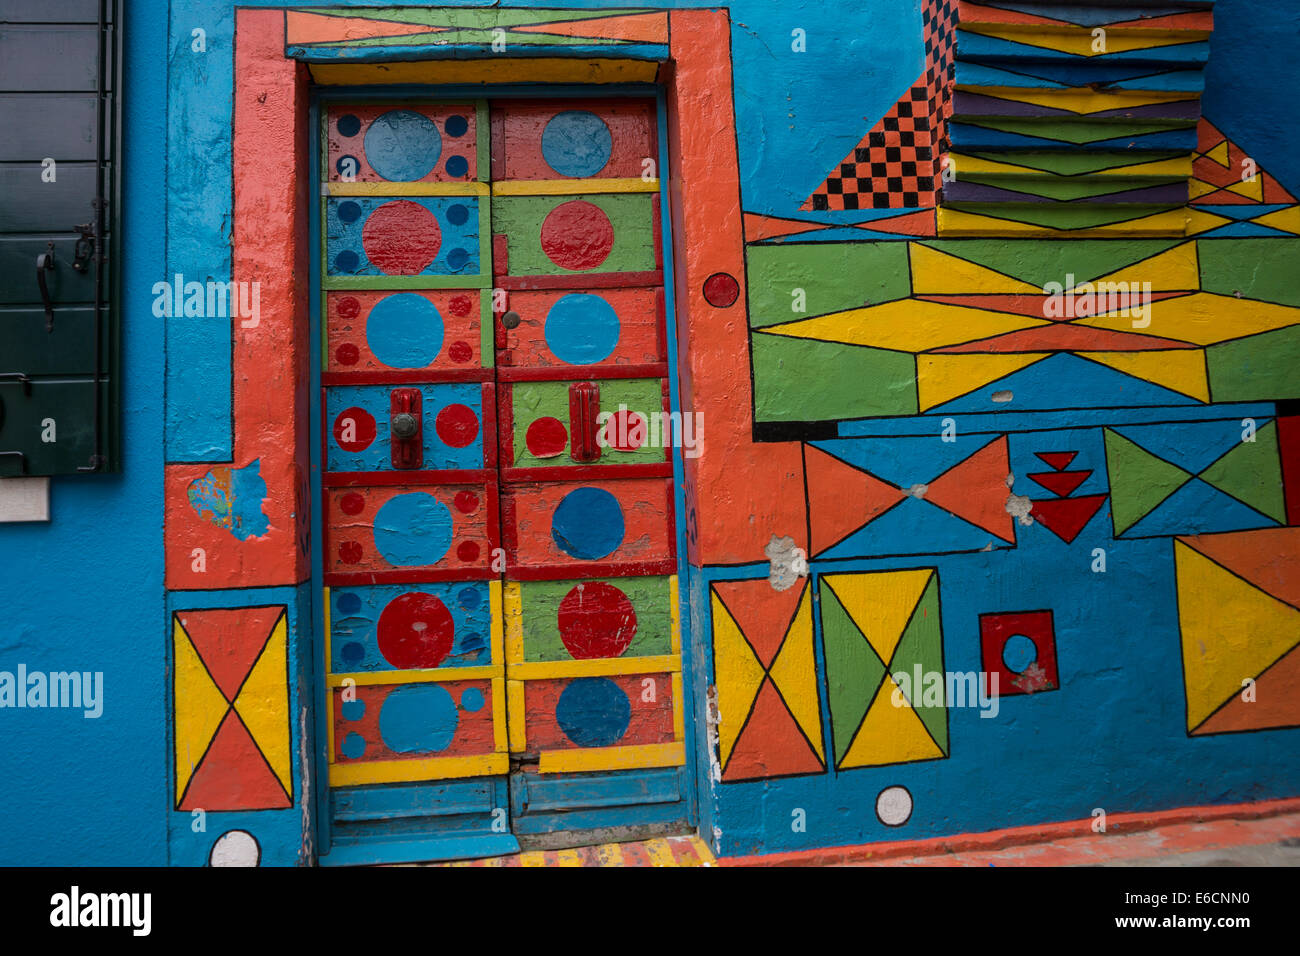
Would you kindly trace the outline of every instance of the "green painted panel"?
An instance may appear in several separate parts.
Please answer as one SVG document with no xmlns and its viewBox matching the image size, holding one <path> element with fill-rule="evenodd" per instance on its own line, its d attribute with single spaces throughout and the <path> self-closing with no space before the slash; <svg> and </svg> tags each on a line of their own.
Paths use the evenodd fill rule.
<svg viewBox="0 0 1300 956">
<path fill-rule="evenodd" d="M 619 195 L 603 194 L 533 197 L 494 197 L 491 205 L 493 233 L 509 236 L 508 254 L 510 275 L 572 275 L 617 272 L 642 272 L 658 269 L 653 221 L 655 207 L 659 200 L 657 193 L 636 193 Z M 583 202 L 595 205 L 605 214 L 613 228 L 613 243 L 603 261 L 591 268 L 569 269 L 556 264 L 543 250 L 541 235 L 545 220 L 559 207 L 572 202 Z"/>
<path fill-rule="evenodd" d="M 1031 118 L 1015 119 L 963 118 L 962 122 L 974 126 L 1079 145 L 1108 140 L 1126 136 L 1137 137 L 1151 133 L 1194 128 L 1196 121 L 1174 120 L 1162 121 L 1156 120 L 1140 122 L 1130 121 L 1098 121 Z"/>
<path fill-rule="evenodd" d="M 1300 327 L 1290 327 L 1208 347 L 1206 351 L 1211 395 L 1214 402 L 1269 401 L 1300 399 Z"/>
<path fill-rule="evenodd" d="M 26 475 L 48 475 L 70 473 L 89 463 L 94 449 L 94 434 L 92 409 L 94 384 L 92 379 L 35 380 L 28 395 L 19 383 L 5 380 L 0 386 L 0 452 L 19 451 L 26 455 L 26 471 L 21 470 L 16 458 L 0 455 L 0 476 Z M 104 449 L 113 448 L 112 423 L 115 419 L 110 416 L 105 435 Z M 112 393 L 111 384 L 105 379 L 101 384 L 103 401 L 107 404 Z"/>
<path fill-rule="evenodd" d="M 668 576 L 614 578 L 586 581 L 561 581 L 523 582 L 520 586 L 524 653 L 525 661 L 566 661 L 574 659 L 566 648 L 559 626 L 559 606 L 571 592 L 585 585 L 600 583 L 616 588 L 624 594 L 631 603 L 635 617 L 635 633 L 621 657 L 626 658 L 667 655 L 671 653 L 671 590 Z"/>
<path fill-rule="evenodd" d="M 582 463 L 572 461 L 568 447 L 557 457 L 539 458 L 529 453 L 526 439 L 528 426 L 541 417 L 555 417 L 568 429 L 570 420 L 569 397 L 570 382 L 522 382 L 511 384 L 515 467 L 574 466 Z M 663 380 L 656 378 L 598 380 L 601 412 L 618 413 L 622 404 L 628 411 L 640 413 L 646 420 L 648 429 L 654 423 L 650 417 L 663 411 Z M 597 464 L 602 465 L 663 463 L 666 459 L 662 442 L 657 446 L 652 445 L 648 431 L 645 443 L 635 451 L 621 452 L 605 447 Z M 665 442 L 668 438 L 661 424 L 660 432 Z"/>
<path fill-rule="evenodd" d="M 1063 201 L 1112 195 L 1121 192 L 1163 185 L 1186 185 L 1187 179 L 1178 177 L 1153 177 L 1141 178 L 1113 176 L 1075 179 L 1047 178 L 1031 174 L 1023 176 L 999 175 L 978 175 L 964 176 L 959 174 L 956 178 L 960 181 L 990 186 Z"/>
<path fill-rule="evenodd" d="M 1049 282 L 1063 282 L 1068 274 L 1073 274 L 1078 282 L 1090 281 L 1169 250 L 1185 241 L 1178 239 L 1067 239 L 1031 239 L 1013 240 L 994 238 L 980 239 L 931 240 L 922 243 L 931 248 L 970 261 L 1042 288 Z"/>
<path fill-rule="evenodd" d="M 819 586 L 819 599 L 826 664 L 830 709 L 836 764 L 847 753 L 853 738 L 884 678 L 885 666 L 840 602 L 824 578 Z"/>
<path fill-rule="evenodd" d="M 1192 478 L 1186 471 L 1153 455 L 1117 433 L 1108 429 L 1104 432 L 1107 467 L 1111 490 L 1111 503 L 1115 534 L 1120 535 Z"/>
<path fill-rule="evenodd" d="M 1177 204 L 1071 205 L 1034 203 L 1028 204 L 954 202 L 947 204 L 950 208 L 978 214 L 986 213 L 1000 219 L 1065 230 L 1085 229 L 1131 221 L 1168 210 L 1178 208 Z"/>
<path fill-rule="evenodd" d="M 748 247 L 746 259 L 750 325 L 755 328 L 906 298 L 911 293 L 907 243 L 890 241 L 868 242 L 783 244 Z"/>
<path fill-rule="evenodd" d="M 1031 152 L 1001 153 L 975 152 L 970 154 L 993 162 L 1003 163 L 1012 162 L 1017 165 L 1048 171 L 1067 176 L 1096 172 L 1143 163 L 1162 161 L 1170 159 L 1186 159 L 1188 154 L 1184 151 L 1146 151 L 1139 157 L 1121 151 L 1111 152 L 1047 151 Z"/>
<path fill-rule="evenodd" d="M 33 162 L 49 156 L 58 161 L 95 161 L 96 97 L 94 93 L 44 93 L 10 94 L 0 94 L 0 116 L 6 117 L 6 125 L 11 129 L 23 131 L 23 136 L 0 136 L 0 162 Z M 107 122 L 112 125 L 111 112 Z"/>
<path fill-rule="evenodd" d="M 943 660 L 938 583 L 937 577 L 932 575 L 901 637 L 890 666 L 891 674 L 907 673 L 912 692 L 911 703 L 929 732 L 944 753 L 948 754 L 947 706 L 925 706 L 924 684 L 928 679 L 925 675 L 936 674 L 946 682 Z M 919 664 L 923 683 L 919 688 L 914 677 Z"/>
<path fill-rule="evenodd" d="M 1295 281 L 1300 274 L 1300 238 L 1238 238 L 1218 240 L 1201 240 L 1197 244 L 1202 280 L 1202 290 L 1225 295 L 1235 295 L 1293 306 L 1300 306 L 1300 282 Z"/>
<path fill-rule="evenodd" d="M 336 7 L 305 8 L 304 12 L 313 12 L 336 16 L 343 12 L 347 17 L 367 18 L 468 29 L 488 30 L 498 27 L 620 16 L 655 11 L 642 8 L 602 10 L 546 9 L 530 10 L 508 9 L 472 9 L 399 7 L 349 8 L 343 11 Z"/>
<path fill-rule="evenodd" d="M 754 332 L 752 340 L 757 422 L 838 420 L 863 417 L 911 415 L 918 414 L 914 357 L 906 353 Z"/>
<path fill-rule="evenodd" d="M 1282 524 L 1287 522 L 1276 424 L 1269 422 L 1257 430 L 1252 442 L 1243 441 L 1201 473 L 1200 478 L 1212 485 Z"/>
</svg>

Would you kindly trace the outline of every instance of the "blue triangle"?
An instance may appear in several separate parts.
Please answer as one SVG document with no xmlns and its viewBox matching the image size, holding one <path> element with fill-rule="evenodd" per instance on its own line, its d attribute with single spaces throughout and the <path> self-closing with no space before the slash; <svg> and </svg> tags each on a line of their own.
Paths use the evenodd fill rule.
<svg viewBox="0 0 1300 956">
<path fill-rule="evenodd" d="M 1242 428 L 1239 418 L 1205 422 L 1163 423 L 1158 425 L 1113 427 L 1112 429 L 1138 446 L 1194 475 L 1198 474 L 1242 441 Z M 1263 427 L 1263 422 L 1257 422 L 1257 428 Z"/>
<path fill-rule="evenodd" d="M 879 478 L 906 490 L 916 484 L 926 484 L 985 447 L 991 440 L 988 434 L 961 434 L 959 429 L 952 442 L 942 441 L 938 433 L 940 427 L 936 422 L 934 435 L 903 437 L 843 439 L 814 442 L 813 446 Z"/>
<path fill-rule="evenodd" d="M 1239 205 L 1199 205 L 1193 208 L 1199 211 L 1208 212 L 1219 216 L 1236 220 L 1245 220 L 1254 219 L 1287 208 L 1289 204 L 1241 204 Z"/>
<path fill-rule="evenodd" d="M 995 548 L 1009 546 L 999 538 L 921 499 L 909 497 L 827 551 L 817 556 L 819 560 L 827 559 L 904 554 L 934 554 L 957 551 L 976 551 L 992 542 Z"/>
<path fill-rule="evenodd" d="M 1167 499 L 1123 533 L 1120 538 L 1207 534 L 1278 526 L 1276 522 L 1198 479 L 1193 479 L 1182 486 Z"/>
<path fill-rule="evenodd" d="M 1194 399 L 1067 353 L 1059 353 L 936 408 L 926 410 L 926 414 L 973 413 L 1005 413 L 1057 409 L 1201 405 Z M 991 396 L 998 391 L 1012 391 L 1012 401 L 994 404 Z"/>
<path fill-rule="evenodd" d="M 1257 224 L 1253 222 L 1236 222 L 1215 229 L 1197 236 L 1198 239 L 1205 239 L 1265 237 L 1292 237 L 1293 234 Z"/>
</svg>

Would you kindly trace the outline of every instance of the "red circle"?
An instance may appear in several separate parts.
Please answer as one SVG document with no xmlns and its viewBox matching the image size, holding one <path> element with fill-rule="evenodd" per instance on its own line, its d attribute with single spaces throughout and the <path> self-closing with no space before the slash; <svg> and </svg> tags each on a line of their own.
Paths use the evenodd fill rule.
<svg viewBox="0 0 1300 956">
<path fill-rule="evenodd" d="M 422 592 L 408 592 L 389 602 L 380 615 L 377 627 L 377 639 L 380 651 L 384 658 L 395 667 L 400 669 L 437 667 L 450 653 L 454 641 L 455 625 L 451 613 L 438 597 Z"/>
<path fill-rule="evenodd" d="M 443 443 L 451 447 L 458 448 L 465 447 L 472 443 L 478 434 L 479 426 L 478 418 L 473 410 L 464 404 L 457 403 L 446 406 L 438 412 L 435 421 L 436 432 Z"/>
<path fill-rule="evenodd" d="M 360 308 L 360 303 L 354 296 L 345 296 L 337 300 L 336 305 L 337 314 L 341 317 L 347 319 L 355 318 L 359 314 Z"/>
<path fill-rule="evenodd" d="M 344 451 L 353 452 L 363 451 L 372 443 L 376 436 L 376 423 L 374 417 L 364 409 L 357 407 L 350 407 L 339 413 L 335 420 L 333 431 L 335 440 Z"/>
<path fill-rule="evenodd" d="M 584 270 L 594 268 L 603 263 L 610 253 L 614 242 L 614 228 L 605 212 L 598 206 L 582 200 L 572 200 L 559 205 L 548 214 L 541 227 L 540 240 L 543 251 L 557 266 L 572 270 Z"/>
<path fill-rule="evenodd" d="M 362 230 L 362 242 L 368 259 L 384 273 L 392 275 L 414 275 L 420 273 L 435 260 L 441 245 L 441 232 L 436 217 L 424 205 L 408 200 L 389 201 L 373 211 L 367 219 Z"/>
<path fill-rule="evenodd" d="M 579 660 L 618 657 L 629 647 L 636 633 L 637 617 L 631 602 L 621 590 L 609 584 L 597 581 L 579 584 L 572 588 L 560 603 L 557 616 L 562 641 L 572 657 Z"/>
<path fill-rule="evenodd" d="M 448 355 L 455 363 L 464 363 L 470 360 L 473 356 L 473 351 L 471 346 L 466 342 L 458 340 L 452 343 L 448 348 Z"/>
<path fill-rule="evenodd" d="M 480 553 L 480 547 L 475 541 L 465 541 L 457 546 L 457 557 L 464 562 L 471 562 L 476 561 Z"/>
<path fill-rule="evenodd" d="M 361 545 L 356 542 L 345 542 L 339 546 L 339 556 L 342 562 L 349 564 L 356 564 L 360 562 L 364 553 Z"/>
<path fill-rule="evenodd" d="M 537 458 L 549 458 L 559 456 L 567 446 L 568 436 L 566 427 L 559 419 L 548 416 L 534 420 L 527 428 L 525 439 L 528 451 Z"/>
<path fill-rule="evenodd" d="M 628 452 L 637 450 L 645 443 L 648 432 L 648 426 L 643 416 L 635 412 L 620 410 L 611 416 L 603 427 L 605 446 L 617 451 Z"/>
<path fill-rule="evenodd" d="M 349 343 L 342 343 L 336 350 L 335 355 L 336 359 L 339 364 L 351 366 L 356 364 L 359 360 L 360 354 L 359 349 L 355 344 Z"/>
<path fill-rule="evenodd" d="M 478 495 L 470 491 L 460 491 L 455 495 L 454 502 L 455 506 L 463 513 L 467 514 L 471 514 L 479 507 L 479 500 Z"/>
<path fill-rule="evenodd" d="M 717 308 L 725 308 L 734 304 L 739 297 L 740 289 L 738 281 L 728 273 L 718 272 L 707 278 L 703 287 L 703 293 L 707 302 Z"/>
<path fill-rule="evenodd" d="M 473 305 L 471 298 L 467 295 L 460 294 L 452 297 L 449 301 L 448 308 L 451 313 L 459 317 L 465 317 L 469 315 L 472 309 Z"/>
<path fill-rule="evenodd" d="M 356 492 L 349 492 L 342 496 L 339 503 L 340 510 L 345 514 L 350 515 L 356 515 L 361 513 L 365 507 L 365 498 L 360 494 Z"/>
</svg>

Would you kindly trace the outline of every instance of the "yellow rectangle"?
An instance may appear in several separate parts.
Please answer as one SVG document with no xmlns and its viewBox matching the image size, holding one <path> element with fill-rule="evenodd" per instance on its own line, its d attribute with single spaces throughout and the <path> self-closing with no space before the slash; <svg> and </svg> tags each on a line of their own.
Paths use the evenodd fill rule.
<svg viewBox="0 0 1300 956">
<path fill-rule="evenodd" d="M 512 180 L 498 181 L 491 184 L 492 196 L 528 196 L 569 195 L 589 193 L 627 193 L 658 192 L 660 183 L 657 178 L 646 180 L 639 178 L 588 178 L 561 180 Z"/>
<path fill-rule="evenodd" d="M 525 716 L 524 705 L 524 686 L 522 682 L 517 680 L 507 680 L 507 703 L 509 750 L 513 753 L 523 752 L 526 748 Z"/>
<path fill-rule="evenodd" d="M 460 757 L 442 757 L 407 760 L 389 760 L 329 765 L 329 784 L 335 787 L 382 783 L 459 778 L 477 776 L 507 774 L 509 769 L 509 757 L 504 752 Z"/>
<path fill-rule="evenodd" d="M 505 645 L 505 661 L 512 665 L 523 662 L 523 641 L 521 587 L 518 582 L 508 582 L 504 584 L 503 594 Z"/>
<path fill-rule="evenodd" d="M 489 584 L 489 593 L 491 612 L 490 650 L 492 663 L 500 668 L 504 663 L 503 614 L 502 589 L 500 580 L 491 580 Z"/>
<path fill-rule="evenodd" d="M 680 657 L 673 655 L 665 655 L 635 658 L 606 658 L 571 661 L 510 663 L 508 671 L 511 680 L 534 680 L 675 672 L 680 670 Z"/>
<path fill-rule="evenodd" d="M 545 751 L 539 755 L 539 773 L 560 773 L 616 770 L 676 766 L 685 764 L 684 744 L 680 742 L 673 743 L 601 748 L 583 748 L 571 750 Z"/>
<path fill-rule="evenodd" d="M 489 196 L 489 184 L 480 182 L 331 182 L 324 184 L 325 195 L 333 196 Z"/>
<path fill-rule="evenodd" d="M 459 681 L 501 677 L 503 673 L 502 666 L 496 664 L 467 667 L 420 669 L 413 669 L 397 671 L 362 672 L 346 674 L 332 674 L 326 679 L 329 687 L 343 686 L 345 681 L 350 680 L 358 686 L 386 685 Z"/>
<path fill-rule="evenodd" d="M 679 671 L 672 674 L 674 737 L 679 740 L 684 740 L 684 718 L 683 714 L 684 704 L 682 690 L 683 686 L 682 675 Z"/>
</svg>

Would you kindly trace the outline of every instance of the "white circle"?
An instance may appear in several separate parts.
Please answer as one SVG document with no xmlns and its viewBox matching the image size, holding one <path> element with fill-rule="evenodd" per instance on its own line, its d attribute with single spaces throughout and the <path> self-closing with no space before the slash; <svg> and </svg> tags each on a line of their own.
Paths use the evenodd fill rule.
<svg viewBox="0 0 1300 956">
<path fill-rule="evenodd" d="M 230 830 L 216 840 L 210 853 L 209 864 L 214 867 L 257 867 L 260 861 L 260 848 L 255 838 L 245 830 Z"/>
<path fill-rule="evenodd" d="M 887 826 L 900 826 L 906 823 L 912 814 L 913 802 L 911 794 L 905 787 L 896 785 L 886 788 L 879 793 L 876 803 L 876 812 L 880 821 Z"/>
</svg>

